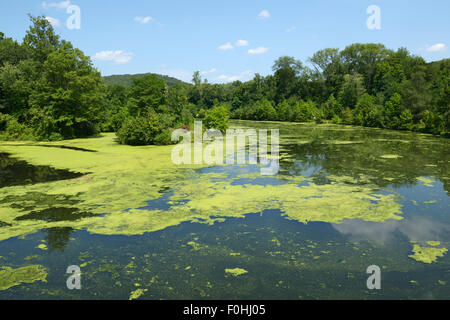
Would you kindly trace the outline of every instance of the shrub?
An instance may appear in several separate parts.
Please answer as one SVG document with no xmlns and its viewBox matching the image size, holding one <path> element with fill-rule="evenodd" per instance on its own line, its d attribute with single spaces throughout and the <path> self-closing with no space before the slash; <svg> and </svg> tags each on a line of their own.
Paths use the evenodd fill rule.
<svg viewBox="0 0 450 320">
<path fill-rule="evenodd" d="M 131 117 L 127 118 L 116 134 L 121 144 L 134 145 L 132 146 L 145 145 L 165 145 L 171 143 L 171 134 L 169 129 L 167 129 L 170 121 L 170 117 L 165 115 L 159 115 L 151 109 L 145 116 Z"/>
<path fill-rule="evenodd" d="M 0 139 L 5 140 L 37 140 L 33 133 L 33 129 L 29 127 L 24 124 L 18 122 L 17 119 L 9 115 L 0 114 Z"/>
</svg>

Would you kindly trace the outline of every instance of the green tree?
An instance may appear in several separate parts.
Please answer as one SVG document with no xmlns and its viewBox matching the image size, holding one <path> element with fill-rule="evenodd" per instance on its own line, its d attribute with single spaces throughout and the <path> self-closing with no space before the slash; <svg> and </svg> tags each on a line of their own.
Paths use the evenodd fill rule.
<svg viewBox="0 0 450 320">
<path fill-rule="evenodd" d="M 167 89 L 165 82 L 151 73 L 140 78 L 132 78 L 133 85 L 130 89 L 130 97 L 128 104 L 131 116 L 139 116 L 148 112 L 152 109 L 158 112 L 161 111 L 161 107 L 166 105 L 167 101 Z"/>
<path fill-rule="evenodd" d="M 98 71 L 93 68 L 91 60 L 80 51 L 67 42 L 63 42 L 62 46 L 49 54 L 43 66 L 41 75 L 30 96 L 30 110 L 31 122 L 34 126 L 38 135 L 47 138 L 57 133 L 64 138 L 71 138 L 91 135 L 97 132 L 97 124 L 100 120 L 101 111 L 103 107 L 104 91 L 103 81 Z"/>
<path fill-rule="evenodd" d="M 263 100 L 257 102 L 254 108 L 255 108 L 254 113 L 254 118 L 255 120 L 266 121 L 275 120 L 276 116 L 276 111 L 274 107 L 272 105 L 267 99 L 263 99 Z"/>
<path fill-rule="evenodd" d="M 43 64 L 49 55 L 51 53 L 61 46 L 61 42 L 59 36 L 55 34 L 54 30 L 52 26 L 48 20 L 43 16 L 34 17 L 30 15 L 30 19 L 32 23 L 24 38 L 23 43 L 24 47 L 28 49 L 31 53 L 32 58 L 40 63 L 43 68 Z"/>
<path fill-rule="evenodd" d="M 225 133 L 229 126 L 229 122 L 230 114 L 229 109 L 227 105 L 221 105 L 213 108 L 207 111 L 206 112 L 205 118 L 203 121 L 206 129 L 215 129 Z"/>
</svg>

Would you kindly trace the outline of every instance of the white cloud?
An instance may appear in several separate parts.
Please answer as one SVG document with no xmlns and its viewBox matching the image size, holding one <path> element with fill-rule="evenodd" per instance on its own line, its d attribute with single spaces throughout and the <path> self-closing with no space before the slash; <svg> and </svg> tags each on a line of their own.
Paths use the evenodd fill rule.
<svg viewBox="0 0 450 320">
<path fill-rule="evenodd" d="M 263 19 L 267 19 L 271 17 L 270 12 L 267 10 L 262 10 L 258 15 L 259 18 Z"/>
<path fill-rule="evenodd" d="M 58 19 L 48 16 L 45 17 L 45 18 L 54 28 L 56 27 L 60 27 L 61 25 L 60 21 Z"/>
<path fill-rule="evenodd" d="M 238 47 L 248 46 L 249 44 L 250 43 L 246 40 L 239 40 L 234 44 Z"/>
<path fill-rule="evenodd" d="M 240 76 L 233 76 L 221 75 L 216 79 L 218 80 L 226 82 L 232 82 L 236 81 L 240 79 Z"/>
<path fill-rule="evenodd" d="M 219 47 L 220 50 L 230 50 L 234 48 L 232 44 L 229 42 L 220 46 Z"/>
<path fill-rule="evenodd" d="M 214 68 L 210 69 L 212 70 L 206 71 L 202 71 L 201 74 L 204 75 L 216 73 L 218 71 Z"/>
<path fill-rule="evenodd" d="M 149 16 L 145 16 L 147 17 L 136 17 L 133 19 L 137 22 L 139 22 L 143 24 L 147 24 L 148 22 L 153 21 L 153 18 Z"/>
<path fill-rule="evenodd" d="M 161 68 L 156 71 L 156 73 L 169 76 L 183 81 L 188 83 L 192 81 L 193 72 L 188 70 L 182 69 L 171 69 L 166 67 L 168 66 L 161 66 Z"/>
<path fill-rule="evenodd" d="M 288 34 L 289 33 L 295 30 L 297 28 L 294 26 L 291 27 L 285 30 Z"/>
<path fill-rule="evenodd" d="M 42 4 L 42 7 L 45 9 L 54 8 L 61 9 L 65 9 L 69 7 L 71 5 L 70 0 L 66 0 L 68 1 L 54 2 L 47 3 L 45 0 Z"/>
<path fill-rule="evenodd" d="M 92 59 L 94 60 L 105 61 L 109 61 L 113 62 L 117 64 L 124 64 L 130 62 L 133 56 L 133 53 L 121 51 L 122 50 L 117 50 L 115 51 L 103 51 L 95 54 Z"/>
<path fill-rule="evenodd" d="M 259 47 L 257 48 L 248 50 L 248 54 L 252 55 L 263 54 L 269 51 L 269 48 L 263 47 Z"/>
<path fill-rule="evenodd" d="M 431 52 L 441 52 L 446 50 L 447 49 L 446 45 L 442 43 L 439 43 L 434 45 L 426 47 L 426 51 Z"/>
<path fill-rule="evenodd" d="M 248 70 L 247 70 L 237 75 L 221 75 L 216 78 L 216 82 L 232 82 L 240 80 L 241 81 L 246 81 L 251 79 L 251 78 L 254 74 L 252 71 Z"/>
</svg>

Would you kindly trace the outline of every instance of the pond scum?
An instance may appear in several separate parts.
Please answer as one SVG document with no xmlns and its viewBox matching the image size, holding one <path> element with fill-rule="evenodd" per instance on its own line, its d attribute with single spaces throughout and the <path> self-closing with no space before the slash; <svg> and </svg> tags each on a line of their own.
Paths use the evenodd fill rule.
<svg viewBox="0 0 450 320">
<path fill-rule="evenodd" d="M 201 172 L 202 166 L 175 166 L 171 160 L 172 146 L 131 147 L 117 144 L 114 134 L 104 134 L 98 137 L 50 143 L 1 142 L 0 151 L 36 166 L 50 166 L 57 169 L 64 169 L 84 174 L 80 178 L 1 188 L 0 198 L 0 222 L 5 226 L 0 228 L 0 241 L 30 235 L 42 229 L 55 228 L 69 228 L 99 235 L 140 235 L 161 230 L 187 222 L 210 224 L 220 223 L 229 218 L 243 218 L 248 214 L 273 209 L 279 209 L 286 219 L 304 223 L 317 222 L 340 223 L 346 220 L 357 219 L 364 221 L 386 223 L 403 220 L 401 198 L 394 190 L 380 193 L 380 187 L 364 177 L 329 175 L 327 184 L 318 183 L 312 178 L 282 174 L 272 177 L 278 183 L 263 185 L 252 183 L 260 174 L 243 170 L 231 177 L 225 172 Z M 16 269 L 7 267 L 0 271 L 0 291 L 16 285 L 46 280 L 46 269 L 42 266 L 32 265 Z M 410 258 L 427 264 L 435 262 L 446 253 L 447 249 L 433 247 L 430 241 L 430 248 L 413 244 Z M 50 218 L 45 212 L 51 208 L 66 207 L 69 202 L 76 210 Z M 161 199 L 163 195 L 167 196 L 168 209 L 145 208 L 150 201 Z M 243 268 L 226 269 L 225 273 L 236 277 L 248 273 Z M 146 289 L 138 288 L 130 294 L 130 299 L 136 299 L 145 294 Z M 422 183 L 432 186 L 433 180 L 421 178 Z M 397 159 L 399 156 L 383 155 L 384 159 Z M 345 142 L 334 142 L 340 146 Z M 62 145 L 66 148 L 54 148 Z M 88 150 L 96 152 L 79 151 Z"/>
<path fill-rule="evenodd" d="M 265 186 L 252 184 L 232 185 L 233 179 L 222 180 L 224 173 L 199 173 L 193 168 L 183 168 L 173 165 L 170 156 L 171 147 L 129 147 L 114 143 L 114 135 L 107 134 L 102 137 L 83 140 L 64 141 L 65 145 L 86 148 L 98 152 L 90 153 L 70 150 L 25 145 L 21 147 L 2 145 L 2 150 L 35 165 L 49 165 L 56 168 L 85 173 L 81 178 L 31 185 L 2 188 L 1 218 L 9 227 L 0 229 L 0 240 L 31 234 L 43 228 L 66 227 L 86 230 L 90 233 L 108 235 L 136 235 L 159 230 L 188 221 L 213 223 L 220 217 L 243 217 L 249 213 L 272 209 L 281 209 L 287 218 L 303 222 L 321 221 L 337 223 L 346 219 L 357 219 L 380 222 L 401 219 L 401 207 L 395 194 L 377 194 L 378 187 L 370 184 L 363 185 L 351 184 L 355 179 L 351 177 L 330 177 L 331 183 L 320 186 L 303 177 L 278 177 L 283 184 Z M 85 219 L 81 215 L 76 221 L 53 221 L 21 218 L 33 212 L 43 211 L 58 206 L 58 199 L 76 199 L 78 211 L 91 213 Z M 175 204 L 167 210 L 138 210 L 145 205 L 144 200 L 158 199 L 167 187 L 174 191 L 168 202 Z M 256 178 L 258 173 L 236 175 L 235 180 L 250 177 Z M 48 202 L 42 202 L 43 193 L 48 198 Z M 298 186 L 306 181 L 308 185 Z"/>
</svg>

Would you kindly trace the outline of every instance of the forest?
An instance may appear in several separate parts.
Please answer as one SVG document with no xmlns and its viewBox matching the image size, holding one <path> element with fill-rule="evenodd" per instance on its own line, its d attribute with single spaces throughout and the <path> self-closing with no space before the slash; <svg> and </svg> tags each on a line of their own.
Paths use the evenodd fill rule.
<svg viewBox="0 0 450 320">
<path fill-rule="evenodd" d="M 381 44 L 352 44 L 342 50 L 331 48 L 318 51 L 307 61 L 303 62 L 288 56 L 281 57 L 274 62 L 272 75 L 264 76 L 257 74 L 248 82 L 237 81 L 226 84 L 214 84 L 202 79 L 199 72 L 195 72 L 191 84 L 151 74 L 135 77 L 119 78 L 118 82 L 105 81 L 88 56 L 68 42 L 59 38 L 46 18 L 30 16 L 31 24 L 21 44 L 0 32 L 0 140 L 42 140 L 49 141 L 92 136 L 101 132 L 116 132 L 119 143 L 132 145 L 171 144 L 171 130 L 178 128 L 189 128 L 195 119 L 204 119 L 205 128 L 215 128 L 225 132 L 229 118 L 249 120 L 329 123 L 412 131 L 448 136 L 450 125 L 450 59 L 427 63 L 422 57 L 412 55 L 407 49 L 390 50 Z"/>
</svg>

